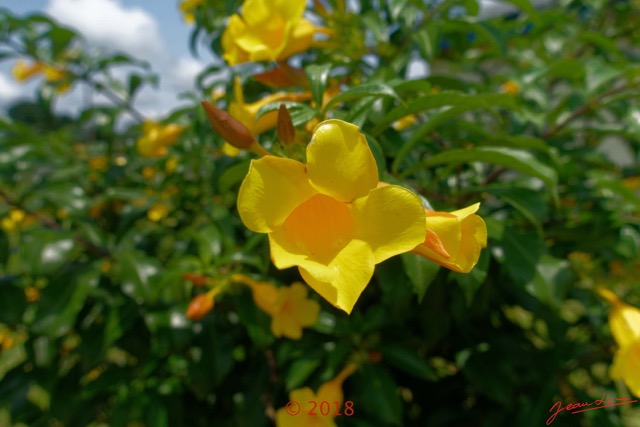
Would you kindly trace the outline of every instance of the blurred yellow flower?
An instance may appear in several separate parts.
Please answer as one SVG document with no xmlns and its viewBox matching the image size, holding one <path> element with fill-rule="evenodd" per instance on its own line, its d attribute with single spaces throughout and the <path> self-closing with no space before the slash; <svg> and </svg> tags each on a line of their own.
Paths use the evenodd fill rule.
<svg viewBox="0 0 640 427">
<path fill-rule="evenodd" d="M 272 319 L 271 326 L 272 333 L 276 337 L 284 336 L 296 340 L 302 338 L 302 329 L 315 324 L 320 312 L 320 305 L 315 301 L 307 299 L 307 288 L 297 281 L 288 287 L 278 287 L 265 282 L 259 282 L 242 275 L 233 275 L 232 280 L 246 284 L 251 287 L 253 297 L 256 304 L 261 310 L 270 315 Z"/>
<path fill-rule="evenodd" d="M 166 205 L 157 203 L 150 207 L 147 213 L 147 217 L 152 221 L 156 222 L 160 221 L 166 217 L 169 213 L 169 209 Z"/>
<path fill-rule="evenodd" d="M 168 152 L 167 147 L 174 144 L 184 129 L 184 127 L 179 125 L 173 124 L 165 125 L 151 121 L 146 121 L 143 127 L 143 135 L 137 141 L 136 146 L 139 154 L 145 157 L 164 157 Z"/>
<path fill-rule="evenodd" d="M 183 17 L 186 23 L 191 24 L 195 22 L 195 16 L 193 12 L 194 9 L 203 3 L 204 0 L 184 0 L 180 3 L 179 8 L 183 15 Z"/>
<path fill-rule="evenodd" d="M 40 292 L 38 288 L 31 286 L 26 288 L 25 289 L 24 291 L 25 295 L 25 299 L 29 302 L 35 302 L 39 300 L 40 298 Z"/>
<path fill-rule="evenodd" d="M 144 178 L 148 179 L 152 179 L 155 175 L 156 171 L 154 167 L 150 166 L 144 166 L 142 169 L 141 173 Z"/>
<path fill-rule="evenodd" d="M 15 208 L 10 208 L 8 215 L 0 220 L 0 225 L 5 231 L 9 232 L 17 229 L 25 220 L 27 214 L 23 210 Z"/>
<path fill-rule="evenodd" d="M 50 66 L 40 62 L 35 62 L 31 64 L 27 64 L 23 59 L 19 59 L 14 66 L 12 70 L 12 73 L 15 79 L 20 82 L 24 82 L 34 76 L 41 73 L 42 73 L 46 82 L 53 83 L 59 83 L 56 88 L 56 92 L 61 93 L 68 91 L 71 83 L 63 81 L 68 77 L 67 71 L 58 67 Z"/>
<path fill-rule="evenodd" d="M 178 158 L 174 156 L 170 156 L 172 157 L 168 158 L 165 164 L 165 172 L 168 174 L 172 174 L 176 171 L 178 164 Z"/>
<path fill-rule="evenodd" d="M 280 408 L 275 414 L 276 427 L 336 427 L 334 420 L 337 413 L 341 414 L 346 410 L 342 408 L 344 397 L 342 388 L 343 382 L 353 373 L 357 370 L 357 366 L 353 364 L 349 364 L 340 374 L 333 379 L 321 385 L 315 394 L 309 387 L 291 391 L 289 395 L 290 400 L 301 404 L 300 413 L 294 414 L 287 412 L 286 408 Z M 323 401 L 329 403 L 329 411 L 321 407 Z M 312 406 L 310 402 L 316 402 L 315 410 Z"/>
<path fill-rule="evenodd" d="M 318 30 L 316 26 L 302 17 L 306 4 L 306 0 L 245 0 L 242 7 L 242 15 L 235 14 L 230 17 L 222 38 L 223 57 L 230 66 L 246 62 L 257 61 L 270 61 L 283 60 L 294 54 L 307 50 L 312 45 L 314 32 Z"/>
<path fill-rule="evenodd" d="M 486 226 L 482 218 L 475 214 L 481 204 L 477 203 L 466 208 L 449 213 L 426 210 L 426 225 L 427 229 L 424 242 L 415 248 L 413 252 L 425 257 L 447 268 L 457 272 L 466 273 L 470 272 L 477 263 L 482 248 L 487 246 L 487 231 Z"/>
<path fill-rule="evenodd" d="M 520 92 L 520 88 L 518 84 L 514 81 L 510 80 L 505 82 L 501 85 L 501 91 L 504 93 L 512 95 L 516 95 Z"/>
<path fill-rule="evenodd" d="M 612 379 L 617 380 L 623 380 L 632 393 L 636 396 L 640 398 L 640 309 L 623 303 L 613 292 L 603 288 L 598 288 L 598 293 L 612 305 L 609 315 L 609 325 L 613 336 L 615 340 L 620 347 L 616 352 L 610 374 Z"/>
<path fill-rule="evenodd" d="M 397 131 L 401 131 L 413 125 L 417 122 L 417 116 L 414 114 L 410 114 L 399 119 L 392 123 L 392 127 Z"/>
<path fill-rule="evenodd" d="M 395 255 L 409 251 L 424 241 L 426 230 L 425 216 L 420 199 L 406 188 L 390 185 L 378 188 L 378 169 L 372 153 L 364 136 L 355 125 L 334 119 L 321 122 L 316 128 L 306 153 L 307 165 L 294 160 L 267 155 L 257 160 L 252 160 L 248 173 L 241 186 L 238 198 L 238 208 L 242 221 L 252 231 L 269 234 L 271 257 L 275 266 L 280 269 L 297 266 L 304 280 L 325 299 L 337 307 L 349 313 L 372 276 L 375 265 Z"/>
<path fill-rule="evenodd" d="M 106 170 L 108 166 L 109 162 L 107 157 L 104 155 L 97 155 L 89 158 L 88 165 L 90 169 L 99 170 Z"/>
</svg>

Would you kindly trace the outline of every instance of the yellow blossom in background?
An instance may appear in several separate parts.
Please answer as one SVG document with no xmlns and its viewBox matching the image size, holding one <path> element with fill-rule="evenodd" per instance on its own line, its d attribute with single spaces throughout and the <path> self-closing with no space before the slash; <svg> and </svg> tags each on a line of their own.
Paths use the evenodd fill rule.
<svg viewBox="0 0 640 427">
<path fill-rule="evenodd" d="M 501 85 L 501 91 L 504 93 L 512 95 L 516 95 L 520 92 L 520 88 L 518 84 L 514 81 L 510 80 L 505 82 Z"/>
<path fill-rule="evenodd" d="M 20 82 L 23 82 L 40 73 L 41 73 L 44 68 L 44 63 L 36 62 L 31 64 L 27 64 L 27 62 L 22 59 L 19 59 L 14 66 L 12 70 L 12 74 L 15 79 Z"/>
<path fill-rule="evenodd" d="M 11 208 L 9 211 L 7 216 L 3 217 L 0 221 L 0 225 L 5 231 L 9 232 L 17 229 L 25 220 L 27 214 L 23 210 L 15 208 Z"/>
<path fill-rule="evenodd" d="M 195 21 L 195 16 L 193 12 L 194 9 L 203 3 L 204 0 L 184 0 L 180 3 L 179 8 L 183 15 L 185 22 L 192 25 Z"/>
<path fill-rule="evenodd" d="M 151 166 L 145 166 L 144 168 L 143 166 L 141 173 L 144 178 L 148 179 L 152 179 L 155 175 L 156 171 L 154 170 L 156 169 Z"/>
<path fill-rule="evenodd" d="M 40 298 L 40 292 L 38 288 L 31 286 L 24 289 L 25 296 L 25 299 L 29 302 L 37 302 Z"/>
<path fill-rule="evenodd" d="M 345 411 L 342 407 L 344 396 L 342 386 L 345 380 L 357 370 L 357 366 L 351 363 L 337 376 L 333 379 L 321 385 L 315 393 L 308 387 L 291 391 L 289 395 L 289 400 L 299 403 L 301 406 L 299 414 L 292 415 L 284 408 L 279 408 L 275 415 L 276 427 L 336 427 L 334 420 L 337 412 L 341 414 Z M 327 416 L 322 414 L 319 407 L 322 402 L 328 402 L 330 406 Z M 315 415 L 310 414 L 310 402 L 316 402 Z M 337 402 L 337 409 L 335 402 Z"/>
<path fill-rule="evenodd" d="M 178 166 L 178 159 L 176 156 L 172 156 L 167 159 L 167 160 L 165 164 L 165 172 L 168 174 L 173 174 L 176 170 Z"/>
<path fill-rule="evenodd" d="M 405 116 L 392 123 L 392 127 L 397 131 L 401 131 L 413 125 L 417 122 L 417 117 L 414 113 L 409 115 Z"/>
<path fill-rule="evenodd" d="M 413 252 L 425 257 L 451 270 L 462 273 L 469 273 L 477 263 L 482 248 L 487 246 L 487 232 L 486 225 L 481 217 L 475 214 L 481 205 L 477 203 L 466 208 L 449 213 L 425 210 L 427 229 L 424 242 L 413 250 Z"/>
<path fill-rule="evenodd" d="M 167 147 L 174 144 L 184 129 L 184 127 L 179 125 L 173 124 L 165 125 L 150 121 L 146 121 L 143 127 L 143 135 L 137 141 L 136 146 L 139 154 L 146 157 L 163 157 L 169 152 Z"/>
<path fill-rule="evenodd" d="M 106 170 L 108 167 L 109 162 L 107 157 L 104 155 L 97 155 L 89 158 L 88 165 L 90 169 L 99 170 Z"/>
<path fill-rule="evenodd" d="M 150 207 L 147 213 L 147 217 L 152 221 L 156 222 L 160 221 L 166 217 L 169 213 L 169 209 L 166 205 L 162 204 L 155 204 Z"/>
<path fill-rule="evenodd" d="M 632 393 L 636 396 L 640 398 L 640 309 L 624 303 L 612 292 L 601 287 L 597 292 L 612 305 L 609 317 L 609 325 L 613 336 L 620 348 L 616 352 L 610 374 L 612 379 L 617 380 L 623 380 Z"/>
<path fill-rule="evenodd" d="M 272 261 L 277 268 L 282 269 L 297 266 L 304 280 L 325 299 L 348 314 L 372 277 L 375 265 L 391 257 L 411 250 L 424 241 L 426 230 L 425 216 L 420 199 L 410 191 L 398 186 L 390 185 L 378 188 L 378 169 L 372 153 L 364 136 L 356 126 L 336 119 L 321 122 L 316 128 L 306 153 L 307 165 L 295 160 L 268 155 L 253 161 L 239 191 L 238 208 L 242 222 L 253 231 L 268 234 Z"/>
<path fill-rule="evenodd" d="M 231 16 L 222 37 L 223 58 L 231 66 L 246 62 L 257 61 L 270 61 L 283 60 L 294 54 L 307 50 L 312 45 L 314 33 L 319 30 L 315 25 L 302 17 L 306 4 L 306 0 L 245 0 L 242 7 L 242 15 L 235 14 Z"/>
<path fill-rule="evenodd" d="M 56 88 L 57 93 L 63 93 L 69 90 L 70 86 L 70 82 L 63 82 L 68 76 L 68 72 L 61 68 L 47 65 L 40 62 L 36 62 L 29 64 L 20 58 L 16 63 L 12 70 L 12 74 L 17 81 L 24 82 L 34 76 L 41 73 L 42 73 L 46 82 L 53 83 L 60 83 Z"/>
<path fill-rule="evenodd" d="M 246 284 L 251 287 L 254 302 L 263 311 L 272 317 L 271 330 L 275 337 L 284 336 L 291 339 L 300 339 L 302 335 L 302 329 L 312 325 L 316 322 L 320 312 L 320 306 L 317 302 L 307 298 L 308 290 L 302 283 L 296 282 L 288 287 L 278 287 L 265 282 L 258 282 L 243 275 L 233 275 L 232 280 Z"/>
</svg>

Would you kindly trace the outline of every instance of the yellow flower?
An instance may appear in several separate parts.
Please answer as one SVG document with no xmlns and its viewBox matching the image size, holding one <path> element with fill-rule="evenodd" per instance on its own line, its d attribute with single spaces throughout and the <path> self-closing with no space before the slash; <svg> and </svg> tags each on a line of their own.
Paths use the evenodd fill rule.
<svg viewBox="0 0 640 427">
<path fill-rule="evenodd" d="M 109 162 L 107 156 L 103 155 L 97 155 L 90 158 L 89 157 L 88 165 L 90 169 L 99 170 L 105 170 L 108 168 Z"/>
<path fill-rule="evenodd" d="M 166 205 L 162 204 L 155 204 L 150 207 L 147 213 L 147 217 L 152 221 L 157 222 L 165 218 L 169 214 L 169 209 Z"/>
<path fill-rule="evenodd" d="M 255 232 L 268 233 L 272 262 L 280 269 L 298 266 L 301 275 L 308 284 L 330 303 L 349 313 L 372 276 L 375 265 L 393 256 L 413 249 L 423 241 L 426 231 L 424 211 L 419 198 L 407 189 L 391 185 L 377 188 L 378 172 L 375 160 L 364 136 L 357 126 L 333 118 L 318 124 L 307 150 L 307 165 L 294 160 L 268 155 L 252 161 L 248 173 L 241 186 L 238 199 L 238 209 L 242 220 L 247 227 Z"/>
<path fill-rule="evenodd" d="M 413 125 L 417 122 L 417 116 L 414 114 L 410 114 L 399 119 L 392 123 L 392 127 L 397 131 L 401 131 Z"/>
<path fill-rule="evenodd" d="M 12 70 L 12 74 L 15 79 L 20 82 L 23 82 L 40 73 L 44 68 L 44 63 L 36 62 L 32 64 L 27 64 L 23 59 L 19 59 L 14 66 Z"/>
<path fill-rule="evenodd" d="M 350 364 L 335 378 L 321 385 L 316 394 L 309 387 L 293 390 L 289 395 L 291 401 L 296 402 L 300 404 L 300 412 L 296 414 L 290 413 L 284 408 L 280 408 L 276 413 L 276 427 L 336 427 L 334 420 L 336 413 L 343 413 L 342 405 L 344 397 L 342 387 L 343 381 L 357 369 L 356 365 Z M 321 407 L 323 401 L 329 403 L 329 411 L 327 412 L 326 407 Z M 315 410 L 312 406 L 310 402 L 316 402 Z"/>
<path fill-rule="evenodd" d="M 617 350 L 610 373 L 612 380 L 623 380 L 629 389 L 636 397 L 640 397 L 640 340 L 636 340 L 636 341 Z"/>
<path fill-rule="evenodd" d="M 606 299 L 612 306 L 609 316 L 609 323 L 612 334 L 615 340 L 620 347 L 624 347 L 640 340 L 640 309 L 624 303 L 612 292 L 603 288 L 599 288 L 598 292 L 602 298 Z"/>
<path fill-rule="evenodd" d="M 623 380 L 632 393 L 636 396 L 640 398 L 640 309 L 623 303 L 613 292 L 603 288 L 599 288 L 597 292 L 613 306 L 609 315 L 609 325 L 613 336 L 615 340 L 620 347 L 615 354 L 613 363 L 610 373 L 612 379 L 617 380 Z"/>
<path fill-rule="evenodd" d="M 231 66 L 245 62 L 258 61 L 270 61 L 283 60 L 294 54 L 307 50 L 313 42 L 313 36 L 317 29 L 312 23 L 302 17 L 306 4 L 306 0 L 245 0 L 242 7 L 242 16 L 235 14 L 230 17 L 225 31 L 222 37 L 223 57 Z"/>
<path fill-rule="evenodd" d="M 26 214 L 23 210 L 15 208 L 11 208 L 7 216 L 3 218 L 0 222 L 0 227 L 4 229 L 5 231 L 9 232 L 14 230 L 18 228 L 25 220 Z"/>
<path fill-rule="evenodd" d="M 478 261 L 481 249 L 487 246 L 487 228 L 482 218 L 475 214 L 479 208 L 479 202 L 466 208 L 449 213 L 425 210 L 427 231 L 423 243 L 416 247 L 413 252 L 425 257 L 447 268 L 457 272 L 466 273 L 470 272 Z"/>
<path fill-rule="evenodd" d="M 143 135 L 137 141 L 137 149 L 140 155 L 147 157 L 164 157 L 168 152 L 167 146 L 174 144 L 184 129 L 184 127 L 174 124 L 164 125 L 150 121 L 146 121 L 143 127 Z"/>
<path fill-rule="evenodd" d="M 195 22 L 195 16 L 193 12 L 195 8 L 203 3 L 203 0 L 184 0 L 180 3 L 179 8 L 183 15 L 184 19 L 186 23 L 191 24 Z"/>
<path fill-rule="evenodd" d="M 512 95 L 516 95 L 519 93 L 520 89 L 519 85 L 514 81 L 510 80 L 505 82 L 501 85 L 501 91 L 504 93 Z"/>
<path fill-rule="evenodd" d="M 20 82 L 23 82 L 38 74 L 42 73 L 44 75 L 45 81 L 52 83 L 59 83 L 56 88 L 57 93 L 62 93 L 68 91 L 71 83 L 63 81 L 68 77 L 68 73 L 63 69 L 58 67 L 50 66 L 40 62 L 35 62 L 31 64 L 27 64 L 24 60 L 19 59 L 16 63 L 12 71 L 14 78 Z"/>
<path fill-rule="evenodd" d="M 320 312 L 320 305 L 315 301 L 307 299 L 307 290 L 302 283 L 296 282 L 289 287 L 277 287 L 265 282 L 259 282 L 242 275 L 234 275 L 232 279 L 238 282 L 244 283 L 251 287 L 254 301 L 261 310 L 270 315 L 272 319 L 271 326 L 272 333 L 276 337 L 284 336 L 296 340 L 302 338 L 302 328 L 315 324 Z"/>
</svg>

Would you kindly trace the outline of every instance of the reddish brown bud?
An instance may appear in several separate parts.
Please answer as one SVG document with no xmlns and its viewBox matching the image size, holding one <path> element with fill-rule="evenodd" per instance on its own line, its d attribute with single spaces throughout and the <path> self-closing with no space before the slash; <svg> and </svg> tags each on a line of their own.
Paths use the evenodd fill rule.
<svg viewBox="0 0 640 427">
<path fill-rule="evenodd" d="M 275 88 L 282 88 L 298 86 L 306 87 L 310 86 L 307 77 L 303 70 L 292 67 L 285 63 L 280 63 L 277 67 L 273 69 L 253 76 L 255 80 L 267 86 Z"/>
<path fill-rule="evenodd" d="M 201 102 L 209 120 L 216 131 L 231 145 L 239 149 L 250 150 L 255 142 L 255 140 L 248 128 L 243 124 L 224 111 L 214 106 L 205 100 Z"/>
<path fill-rule="evenodd" d="M 294 141 L 295 137 L 295 129 L 290 115 L 284 103 L 280 105 L 278 113 L 276 131 L 277 135 L 281 142 L 285 145 L 290 145 Z"/>
<path fill-rule="evenodd" d="M 197 296 L 193 298 L 188 307 L 186 314 L 187 317 L 193 320 L 198 320 L 202 319 L 205 315 L 211 311 L 214 305 L 214 300 L 213 296 L 209 293 L 205 293 Z"/>
</svg>

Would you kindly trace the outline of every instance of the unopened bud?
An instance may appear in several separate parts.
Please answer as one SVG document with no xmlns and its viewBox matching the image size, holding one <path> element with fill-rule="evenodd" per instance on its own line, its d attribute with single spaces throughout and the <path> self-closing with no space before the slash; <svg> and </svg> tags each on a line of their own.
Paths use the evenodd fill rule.
<svg viewBox="0 0 640 427">
<path fill-rule="evenodd" d="M 276 132 L 279 139 L 284 145 L 290 145 L 294 141 L 295 137 L 295 129 L 291 117 L 285 104 L 280 104 L 278 113 L 277 122 Z"/>
<path fill-rule="evenodd" d="M 183 278 L 191 282 L 195 286 L 204 286 L 207 282 L 207 276 L 194 274 L 195 273 L 183 273 Z"/>
<path fill-rule="evenodd" d="M 255 140 L 248 128 L 243 124 L 224 111 L 214 106 L 206 101 L 202 101 L 201 103 L 209 120 L 216 131 L 231 145 L 239 149 L 250 150 L 255 142 Z"/>
<path fill-rule="evenodd" d="M 208 292 L 204 294 L 199 295 L 192 299 L 187 309 L 186 316 L 191 319 L 196 321 L 201 319 L 207 314 L 211 311 L 214 305 L 214 295 Z"/>
</svg>

